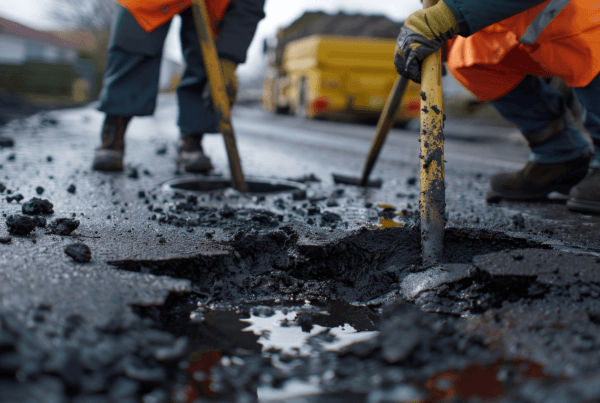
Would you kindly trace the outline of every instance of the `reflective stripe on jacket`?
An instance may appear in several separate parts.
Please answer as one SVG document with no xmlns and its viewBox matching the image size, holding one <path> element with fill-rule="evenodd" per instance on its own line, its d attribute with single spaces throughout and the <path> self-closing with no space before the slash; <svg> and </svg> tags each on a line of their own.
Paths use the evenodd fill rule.
<svg viewBox="0 0 600 403">
<path fill-rule="evenodd" d="M 584 87 L 600 73 L 600 0 L 550 0 L 511 17 L 482 29 L 467 38 L 457 37 L 453 44 L 448 57 L 448 66 L 454 76 L 481 100 L 497 99 L 509 92 L 528 74 L 560 77 L 571 87 Z"/>
<path fill-rule="evenodd" d="M 171 20 L 177 14 L 191 6 L 192 0 L 115 0 L 120 4 L 126 8 L 134 16 L 136 20 L 145 31 L 150 32 Z M 231 0 L 206 0 L 209 12 L 213 18 L 213 29 L 214 31 L 216 22 L 222 19 Z"/>
</svg>

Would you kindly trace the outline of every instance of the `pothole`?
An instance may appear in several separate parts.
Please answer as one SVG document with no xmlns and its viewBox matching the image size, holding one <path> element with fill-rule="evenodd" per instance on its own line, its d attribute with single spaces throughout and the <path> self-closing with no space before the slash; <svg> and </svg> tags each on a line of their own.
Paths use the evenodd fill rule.
<svg viewBox="0 0 600 403">
<path fill-rule="evenodd" d="M 370 301 L 400 289 L 400 284 L 409 274 L 421 271 L 420 232 L 418 226 L 393 228 L 383 230 L 331 231 L 327 228 L 295 224 L 291 224 L 270 230 L 238 231 L 229 242 L 219 245 L 219 256 L 208 253 L 191 258 L 154 261 L 116 261 L 111 263 L 125 270 L 168 276 L 191 281 L 195 292 L 213 301 L 242 302 L 246 303 L 261 300 L 317 301 L 323 303 L 332 300 L 343 300 L 352 303 Z M 446 263 L 470 263 L 474 256 L 500 251 L 523 248 L 548 248 L 546 244 L 527 238 L 520 238 L 497 232 L 482 230 L 453 228 L 447 231 L 444 258 Z"/>
<path fill-rule="evenodd" d="M 532 402 L 545 401 L 530 396 L 550 393 L 567 394 L 580 386 L 570 379 L 585 373 L 590 380 L 583 388 L 594 386 L 594 371 L 600 358 L 600 279 L 598 258 L 553 250 L 541 240 L 499 232 L 468 228 L 448 228 L 445 241 L 445 263 L 422 268 L 420 253 L 420 232 L 418 226 L 341 231 L 291 223 L 278 228 L 238 232 L 224 244 L 227 254 L 163 261 L 112 262 L 123 269 L 191 280 L 195 293 L 170 297 L 164 307 L 138 308 L 139 315 L 154 318 L 172 333 L 189 337 L 190 345 L 188 389 L 197 397 L 217 395 L 220 399 L 235 401 L 288 401 L 293 397 L 323 402 L 342 397 L 354 401 L 383 402 L 400 396 L 409 401 L 424 402 L 477 399 Z M 472 378 L 480 379 L 479 387 L 469 383 Z"/>
<path fill-rule="evenodd" d="M 166 182 L 163 186 L 163 190 L 168 191 L 188 192 L 197 194 L 213 192 L 231 188 L 231 179 L 223 177 L 192 177 L 190 178 L 176 179 Z M 268 194 L 287 193 L 306 190 L 306 186 L 301 183 L 284 180 L 265 178 L 246 178 L 249 193 L 254 194 Z"/>
</svg>

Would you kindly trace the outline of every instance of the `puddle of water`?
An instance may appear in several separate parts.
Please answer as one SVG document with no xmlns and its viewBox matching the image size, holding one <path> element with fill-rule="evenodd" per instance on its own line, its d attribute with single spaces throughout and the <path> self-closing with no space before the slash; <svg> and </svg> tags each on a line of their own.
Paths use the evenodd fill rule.
<svg viewBox="0 0 600 403">
<path fill-rule="evenodd" d="M 373 316 L 367 307 L 356 308 L 345 303 L 316 310 L 310 306 L 311 327 L 296 322 L 299 316 L 307 314 L 307 306 L 275 309 L 270 316 L 251 314 L 249 318 L 231 311 L 213 311 L 203 312 L 204 321 L 216 334 L 215 340 L 208 344 L 201 340 L 202 349 L 190 353 L 188 370 L 189 380 L 185 393 L 187 402 L 192 402 L 201 396 L 215 396 L 211 389 L 210 374 L 211 368 L 218 363 L 231 364 L 233 360 L 223 354 L 221 349 L 226 349 L 228 344 L 227 340 L 244 340 L 245 349 L 252 349 L 251 344 L 258 345 L 266 357 L 272 357 L 268 352 L 276 349 L 285 354 L 303 356 L 318 354 L 320 349 L 331 351 L 339 350 L 351 344 L 367 340 L 377 335 Z M 278 388 L 263 386 L 258 388 L 257 394 L 259 402 L 278 402 L 290 399 L 318 395 L 322 392 L 316 378 L 314 382 L 290 381 Z M 310 339 L 324 332 L 328 332 L 327 342 L 322 339 L 314 340 Z M 272 356 L 273 366 L 282 368 L 284 364 L 278 361 L 277 356 Z"/>
<path fill-rule="evenodd" d="M 334 341 L 327 343 L 323 341 L 318 342 L 323 348 L 329 351 L 336 351 L 344 347 L 354 343 L 367 340 L 375 336 L 379 332 L 375 331 L 357 331 L 354 327 L 347 323 L 342 326 L 332 327 L 327 327 L 314 324 L 308 333 L 303 331 L 301 327 L 297 325 L 288 326 L 288 324 L 296 319 L 298 312 L 289 312 L 286 314 L 278 309 L 272 317 L 261 317 L 253 315 L 249 318 L 241 321 L 250 324 L 244 331 L 251 332 L 260 337 L 257 342 L 263 346 L 263 352 L 273 348 L 278 349 L 287 354 L 308 355 L 313 353 L 313 347 L 307 344 L 308 340 L 314 336 L 328 330 L 330 335 L 335 337 Z"/>
</svg>

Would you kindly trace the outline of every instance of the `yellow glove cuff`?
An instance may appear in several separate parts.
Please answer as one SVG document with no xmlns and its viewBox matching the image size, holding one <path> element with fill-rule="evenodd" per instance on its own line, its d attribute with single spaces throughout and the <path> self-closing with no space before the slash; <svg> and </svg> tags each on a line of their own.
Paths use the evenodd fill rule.
<svg viewBox="0 0 600 403">
<path fill-rule="evenodd" d="M 440 0 L 435 6 L 412 13 L 405 22 L 405 25 L 430 40 L 440 37 L 444 34 L 452 30 L 455 35 L 459 33 L 459 25 L 455 17 L 450 8 L 446 5 L 444 1 Z"/>
</svg>

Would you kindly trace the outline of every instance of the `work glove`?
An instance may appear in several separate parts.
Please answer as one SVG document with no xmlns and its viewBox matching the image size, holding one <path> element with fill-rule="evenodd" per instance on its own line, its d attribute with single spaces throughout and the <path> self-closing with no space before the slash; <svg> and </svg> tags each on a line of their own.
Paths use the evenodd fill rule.
<svg viewBox="0 0 600 403">
<path fill-rule="evenodd" d="M 226 92 L 228 96 L 231 107 L 235 102 L 236 98 L 238 89 L 238 82 L 237 77 L 235 73 L 237 68 L 237 64 L 226 59 L 220 59 L 224 80 Z"/>
<path fill-rule="evenodd" d="M 439 1 L 435 6 L 412 13 L 407 19 L 401 29 L 397 42 L 394 63 L 399 74 L 417 83 L 421 83 L 421 66 L 426 57 L 438 50 L 446 40 L 453 38 L 460 31 L 456 18 L 449 7 L 443 1 Z"/>
</svg>

